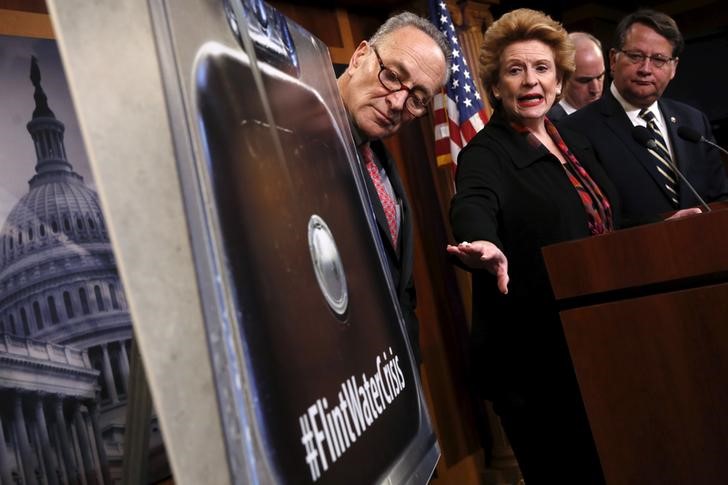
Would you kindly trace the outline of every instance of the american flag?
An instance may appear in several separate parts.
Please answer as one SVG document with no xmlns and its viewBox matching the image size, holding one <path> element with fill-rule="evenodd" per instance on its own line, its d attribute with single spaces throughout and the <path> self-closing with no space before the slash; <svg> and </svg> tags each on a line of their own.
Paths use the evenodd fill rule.
<svg viewBox="0 0 728 485">
<path fill-rule="evenodd" d="M 431 20 L 445 36 L 452 50 L 452 63 L 450 75 L 447 85 L 434 99 L 435 137 L 435 149 L 438 167 L 452 163 L 456 163 L 458 154 L 463 146 L 481 129 L 488 120 L 484 105 L 473 81 L 467 62 L 460 49 L 458 38 L 450 13 L 444 0 L 429 0 L 429 7 Z"/>
</svg>

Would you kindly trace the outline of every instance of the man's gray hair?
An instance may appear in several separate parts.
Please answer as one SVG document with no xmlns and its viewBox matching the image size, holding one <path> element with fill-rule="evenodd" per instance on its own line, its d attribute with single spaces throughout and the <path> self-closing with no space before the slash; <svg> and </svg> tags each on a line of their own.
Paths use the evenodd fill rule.
<svg viewBox="0 0 728 485">
<path fill-rule="evenodd" d="M 441 50 L 446 60 L 446 82 L 449 75 L 452 59 L 452 55 L 450 47 L 443 33 L 438 30 L 431 22 L 426 19 L 408 11 L 403 12 L 391 17 L 383 24 L 379 28 L 372 36 L 368 42 L 374 46 L 384 38 L 399 29 L 410 26 L 418 29 L 432 38 Z"/>
</svg>

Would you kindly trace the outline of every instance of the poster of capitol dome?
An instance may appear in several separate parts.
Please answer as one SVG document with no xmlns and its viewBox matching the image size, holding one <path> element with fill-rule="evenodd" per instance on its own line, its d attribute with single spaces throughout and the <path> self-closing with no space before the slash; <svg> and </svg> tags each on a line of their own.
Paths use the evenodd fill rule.
<svg viewBox="0 0 728 485">
<path fill-rule="evenodd" d="M 132 342 L 132 320 L 87 158 L 56 44 L 53 40 L 0 35 L 0 160 L 3 175 L 0 184 L 0 484 L 112 484 L 121 482 Z M 154 417 L 150 425 L 149 484 L 170 476 L 158 423 Z"/>
</svg>

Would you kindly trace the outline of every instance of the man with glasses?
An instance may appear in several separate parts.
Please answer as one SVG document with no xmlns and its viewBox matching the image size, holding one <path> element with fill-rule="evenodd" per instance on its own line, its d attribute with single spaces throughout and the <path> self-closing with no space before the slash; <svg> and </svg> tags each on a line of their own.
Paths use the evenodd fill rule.
<svg viewBox="0 0 728 485">
<path fill-rule="evenodd" d="M 600 41 L 592 35 L 585 32 L 573 32 L 568 35 L 575 47 L 575 70 L 565 85 L 562 99 L 552 107 L 546 116 L 552 121 L 558 121 L 579 109 L 597 100 L 602 96 L 605 73 L 605 64 Z"/>
<path fill-rule="evenodd" d="M 398 297 L 414 356 L 419 364 L 419 324 L 414 311 L 416 302 L 412 271 L 413 263 L 413 226 L 412 215 L 396 165 L 380 140 L 396 133 L 403 125 L 425 114 L 431 99 L 448 79 L 450 51 L 442 34 L 427 20 L 406 11 L 388 19 L 368 41 L 362 41 L 354 52 L 345 72 L 338 78 L 338 87 L 349 118 L 355 142 L 358 148 L 370 198 L 377 221 L 394 286 Z"/>
<path fill-rule="evenodd" d="M 688 127 L 710 140 L 714 140 L 708 118 L 701 112 L 683 103 L 663 98 L 662 94 L 675 75 L 680 55 L 684 47 L 684 40 L 674 20 L 664 13 L 645 9 L 632 13 L 621 20 L 616 31 L 614 48 L 610 50 L 610 66 L 613 82 L 602 98 L 561 121 L 562 125 L 579 131 L 589 138 L 608 174 L 619 191 L 624 219 L 633 223 L 654 220 L 656 216 L 675 210 L 696 207 L 699 201 L 675 171 L 674 166 L 685 176 L 706 202 L 728 198 L 728 180 L 718 152 L 708 145 L 684 140 L 678 136 L 678 127 Z M 641 126 L 648 130 L 649 137 L 639 136 L 635 128 Z"/>
</svg>

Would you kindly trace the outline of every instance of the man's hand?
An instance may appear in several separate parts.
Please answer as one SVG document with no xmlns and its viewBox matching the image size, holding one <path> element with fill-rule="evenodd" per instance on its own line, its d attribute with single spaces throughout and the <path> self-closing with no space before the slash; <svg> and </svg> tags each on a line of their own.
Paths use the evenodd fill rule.
<svg viewBox="0 0 728 485">
<path fill-rule="evenodd" d="M 677 211 L 671 216 L 665 220 L 673 220 L 681 218 L 688 216 L 702 213 L 701 209 L 697 207 L 682 209 Z"/>
</svg>

